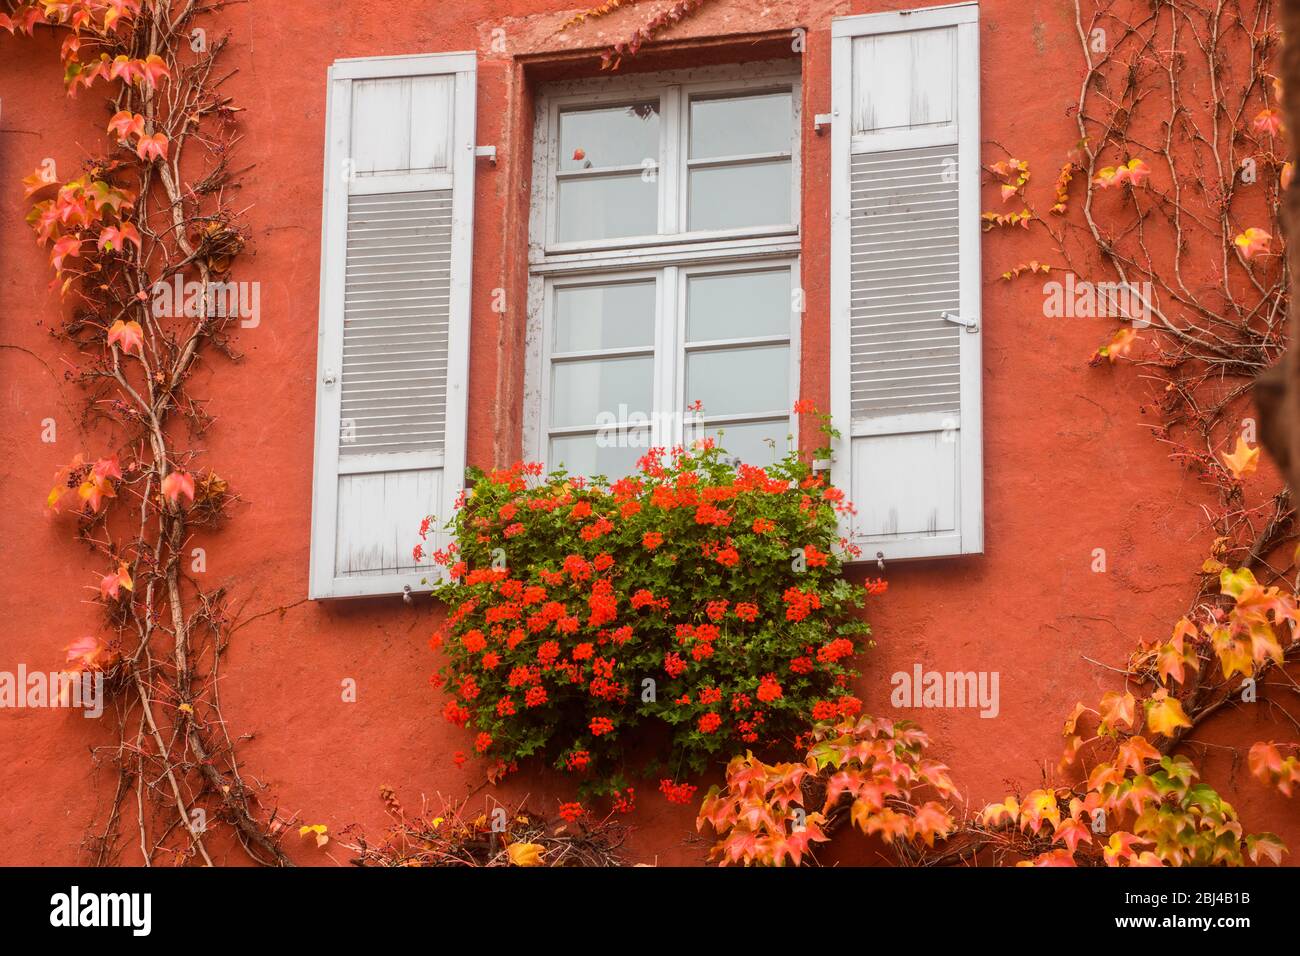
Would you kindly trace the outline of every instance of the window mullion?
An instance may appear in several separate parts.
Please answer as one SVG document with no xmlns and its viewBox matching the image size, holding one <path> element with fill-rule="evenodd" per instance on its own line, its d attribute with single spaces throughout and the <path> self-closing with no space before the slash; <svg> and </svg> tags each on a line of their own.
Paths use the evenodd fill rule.
<svg viewBox="0 0 1300 956">
<path fill-rule="evenodd" d="M 682 231 L 682 203 L 680 197 L 685 138 L 682 122 L 683 110 L 683 96 L 681 86 L 670 86 L 664 90 L 661 101 L 663 113 L 663 134 L 658 172 L 661 219 L 661 235 L 675 235 Z"/>
</svg>

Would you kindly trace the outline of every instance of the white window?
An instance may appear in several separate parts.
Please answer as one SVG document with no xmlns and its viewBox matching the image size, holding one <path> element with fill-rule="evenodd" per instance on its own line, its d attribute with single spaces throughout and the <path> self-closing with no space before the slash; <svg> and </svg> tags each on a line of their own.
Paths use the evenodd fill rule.
<svg viewBox="0 0 1300 956">
<path fill-rule="evenodd" d="M 735 458 L 762 465 L 783 457 L 793 440 L 792 404 L 797 396 L 801 297 L 799 275 L 799 82 L 796 68 L 785 62 L 754 66 L 555 85 L 543 89 L 537 111 L 530 254 L 530 315 L 525 450 L 529 457 L 577 474 L 626 475 L 649 447 L 683 444 L 704 436 L 713 437 Z"/>
<path fill-rule="evenodd" d="M 832 150 L 831 343 L 832 417 L 841 437 L 834 449 L 832 479 L 854 503 L 857 513 L 845 519 L 844 533 L 867 560 L 978 553 L 983 550 L 981 422 L 981 329 L 978 5 L 968 4 L 840 18 L 832 26 L 833 122 Z"/>
<path fill-rule="evenodd" d="M 424 547 L 430 551 L 448 544 L 441 530 L 463 485 L 466 439 L 466 396 L 474 179 L 475 53 L 343 59 L 329 69 L 310 587 L 312 598 L 389 594 L 418 589 L 432 570 L 412 556 L 424 516 L 438 519 Z"/>
</svg>

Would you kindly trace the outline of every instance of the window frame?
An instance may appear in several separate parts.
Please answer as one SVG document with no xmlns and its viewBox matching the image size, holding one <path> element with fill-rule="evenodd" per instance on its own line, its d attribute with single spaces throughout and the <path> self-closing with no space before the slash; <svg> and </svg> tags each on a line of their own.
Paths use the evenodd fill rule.
<svg viewBox="0 0 1300 956">
<path fill-rule="evenodd" d="M 685 312 L 687 276 L 703 272 L 744 273 L 790 268 L 792 291 L 801 289 L 802 116 L 800 63 L 789 60 L 773 60 L 760 63 L 670 71 L 621 78 L 614 87 L 607 78 L 550 83 L 540 88 L 536 100 L 530 226 L 523 449 L 529 459 L 547 463 L 552 432 L 550 396 L 553 362 L 555 288 L 570 285 L 594 285 L 649 278 L 656 282 L 654 389 L 650 446 L 682 444 L 686 369 Z M 663 230 L 685 225 L 689 211 L 689 105 L 694 97 L 750 96 L 785 91 L 791 95 L 790 222 L 753 227 L 667 232 Z M 654 98 L 660 102 L 660 153 L 657 166 L 659 234 L 561 243 L 556 240 L 558 224 L 559 117 L 562 110 L 644 102 Z M 792 301 L 788 342 L 791 403 L 799 393 L 802 316 Z M 708 158 L 702 165 L 742 164 L 787 157 L 785 153 Z M 798 419 L 791 414 L 789 431 L 798 443 Z M 560 430 L 594 435 L 600 426 Z M 737 414 L 735 421 L 756 420 Z"/>
</svg>

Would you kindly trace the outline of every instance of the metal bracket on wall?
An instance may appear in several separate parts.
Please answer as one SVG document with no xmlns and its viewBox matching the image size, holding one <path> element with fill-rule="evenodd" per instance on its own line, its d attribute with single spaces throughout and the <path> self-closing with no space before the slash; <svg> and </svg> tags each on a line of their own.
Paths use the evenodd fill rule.
<svg viewBox="0 0 1300 956">
<path fill-rule="evenodd" d="M 834 117 L 838 114 L 834 113 L 827 113 L 825 114 L 816 114 L 814 118 L 814 130 L 817 135 L 823 135 L 825 128 L 833 125 Z"/>
<path fill-rule="evenodd" d="M 475 148 L 475 156 L 479 158 L 486 158 L 492 166 L 497 165 L 497 150 L 494 144 L 488 146 L 479 146 Z"/>
</svg>

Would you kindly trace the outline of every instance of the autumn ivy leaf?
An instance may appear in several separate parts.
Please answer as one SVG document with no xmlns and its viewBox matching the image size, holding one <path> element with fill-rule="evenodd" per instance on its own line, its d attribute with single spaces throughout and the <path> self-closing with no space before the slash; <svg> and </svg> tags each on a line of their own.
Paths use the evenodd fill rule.
<svg viewBox="0 0 1300 956">
<path fill-rule="evenodd" d="M 1250 227 L 1234 238 L 1234 243 L 1244 258 L 1249 259 L 1260 253 L 1269 251 L 1272 238 L 1271 234 L 1260 228 Z"/>
<path fill-rule="evenodd" d="M 1236 445 L 1233 454 L 1221 453 L 1222 459 L 1235 478 L 1239 479 L 1252 474 L 1256 471 L 1260 455 L 1260 447 L 1252 448 L 1242 436 L 1238 436 Z"/>
<path fill-rule="evenodd" d="M 111 346 L 117 345 L 125 355 L 134 353 L 139 356 L 143 356 L 143 329 L 137 321 L 126 321 L 119 319 L 109 329 L 107 342 Z"/>
<path fill-rule="evenodd" d="M 93 636 L 86 636 L 67 646 L 66 651 L 66 662 L 76 664 L 83 669 L 94 667 L 104 650 L 104 646 L 98 638 Z"/>
<path fill-rule="evenodd" d="M 1076 819 L 1067 819 L 1058 824 L 1054 833 L 1054 839 L 1065 843 L 1072 857 L 1080 843 L 1092 843 L 1092 837 L 1088 826 Z"/>
<path fill-rule="evenodd" d="M 128 110 L 122 110 L 115 114 L 110 120 L 107 126 L 107 133 L 117 136 L 120 142 L 125 142 L 132 136 L 140 137 L 144 135 L 145 119 L 140 113 L 133 114 Z"/>
<path fill-rule="evenodd" d="M 511 865 L 522 867 L 532 867 L 544 865 L 542 859 L 545 849 L 542 845 L 534 843 L 513 843 L 506 849 Z"/>
<path fill-rule="evenodd" d="M 165 134 L 159 132 L 149 136 L 141 136 L 136 147 L 136 152 L 140 159 L 147 162 L 158 160 L 165 161 L 168 157 L 168 139 Z"/>
<path fill-rule="evenodd" d="M 933 801 L 929 801 L 918 809 L 912 821 L 913 833 L 921 838 L 929 846 L 933 847 L 935 838 L 944 839 L 952 832 L 953 826 L 952 818 L 946 811 L 943 806 Z"/>
<path fill-rule="evenodd" d="M 1134 856 L 1132 847 L 1145 841 L 1131 833 L 1120 831 L 1113 833 L 1107 844 L 1103 849 L 1103 855 L 1107 866 L 1119 866 L 1121 862 L 1130 860 Z"/>
<path fill-rule="evenodd" d="M 133 582 L 125 563 L 120 563 L 116 572 L 107 575 L 102 578 L 99 587 L 101 596 L 105 598 L 118 599 L 121 590 L 124 589 L 129 591 L 133 590 Z"/>
<path fill-rule="evenodd" d="M 301 837 L 314 836 L 317 848 L 322 848 L 329 843 L 328 829 L 326 825 L 320 824 L 308 825 L 301 826 L 299 832 Z"/>
<path fill-rule="evenodd" d="M 1130 769 L 1136 774 L 1141 774 L 1144 770 L 1147 760 L 1159 760 L 1161 755 L 1144 737 L 1139 735 L 1130 737 L 1121 743 L 1116 751 L 1115 766 L 1121 770 Z"/>
<path fill-rule="evenodd" d="M 1281 114 L 1278 110 L 1270 108 L 1262 111 L 1256 115 L 1252 123 L 1253 128 L 1258 132 L 1274 137 L 1279 136 L 1283 126 Z"/>
<path fill-rule="evenodd" d="M 163 495 L 172 506 L 177 506 L 181 497 L 186 497 L 191 504 L 194 500 L 195 490 L 194 478 L 189 473 L 181 471 L 174 471 L 165 476 L 161 484 L 161 490 Z"/>
<path fill-rule="evenodd" d="M 1131 692 L 1108 691 L 1102 696 L 1099 707 L 1103 724 L 1110 728 L 1122 725 L 1131 729 L 1134 725 L 1136 714 L 1136 699 Z"/>
<path fill-rule="evenodd" d="M 1120 328 L 1114 333 L 1109 341 L 1100 347 L 1093 356 L 1093 363 L 1105 358 L 1113 364 L 1119 357 L 1128 355 L 1131 351 L 1132 347 L 1138 339 L 1137 333 L 1132 328 Z"/>
<path fill-rule="evenodd" d="M 1170 738 L 1179 727 L 1191 727 L 1192 723 L 1185 713 L 1181 703 L 1177 698 L 1169 697 L 1164 690 L 1157 692 L 1155 696 L 1146 702 L 1146 722 L 1151 731 Z"/>
<path fill-rule="evenodd" d="M 1247 852 L 1252 862 L 1259 863 L 1261 857 L 1267 857 L 1276 865 L 1281 865 L 1282 854 L 1289 852 L 1284 842 L 1274 834 L 1266 832 L 1258 834 L 1248 835 L 1246 838 Z"/>
<path fill-rule="evenodd" d="M 1019 823 L 1020 803 L 1014 796 L 1008 795 L 1001 804 L 990 804 L 981 811 L 980 816 L 982 823 L 986 826 L 993 827 L 999 825 L 1005 818 L 1014 824 Z"/>
</svg>

